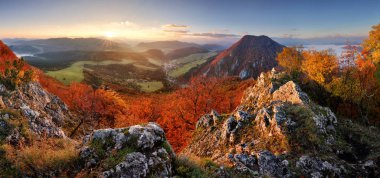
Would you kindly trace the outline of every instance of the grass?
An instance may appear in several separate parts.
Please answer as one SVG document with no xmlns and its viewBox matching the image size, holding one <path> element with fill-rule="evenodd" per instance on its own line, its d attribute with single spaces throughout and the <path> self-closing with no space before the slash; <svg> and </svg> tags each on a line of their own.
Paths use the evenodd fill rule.
<svg viewBox="0 0 380 178">
<path fill-rule="evenodd" d="M 55 71 L 47 71 L 46 74 L 60 81 L 66 85 L 68 85 L 74 82 L 80 82 L 84 80 L 83 70 L 86 68 L 84 67 L 86 64 L 91 65 L 100 65 L 119 64 L 128 64 L 134 62 L 131 60 L 126 59 L 119 61 L 107 60 L 99 62 L 93 61 L 79 61 L 72 64 L 71 66 L 64 69 L 59 70 Z"/>
<path fill-rule="evenodd" d="M 289 141 L 292 148 L 292 152 L 301 153 L 306 150 L 313 151 L 319 150 L 316 148 L 320 147 L 323 142 L 323 135 L 319 134 L 317 128 L 313 119 L 313 111 L 309 108 L 303 106 L 295 105 L 290 105 L 286 108 L 286 112 L 298 125 L 289 135 Z"/>
<path fill-rule="evenodd" d="M 3 109 L 1 110 L 0 111 L 0 115 L 4 115 L 7 114 L 9 115 L 9 119 L 0 119 L 0 123 L 1 122 L 5 124 L 5 127 L 0 127 L 0 145 L 3 141 L 3 139 L 9 135 L 12 131 L 12 130 L 17 129 L 23 138 L 30 139 L 31 137 L 31 135 L 29 131 L 29 124 L 27 120 L 26 119 L 22 119 L 21 115 L 17 110 L 7 109 Z"/>
<path fill-rule="evenodd" d="M 169 153 L 173 152 L 172 149 L 171 145 L 167 142 L 169 141 L 165 141 L 162 143 L 162 147 Z"/>
<path fill-rule="evenodd" d="M 194 54 L 181 58 L 175 60 L 175 64 L 176 62 L 180 67 L 174 69 L 169 72 L 169 76 L 173 77 L 175 78 L 185 74 L 193 68 L 206 62 L 208 58 L 216 54 L 215 52 L 211 52 L 209 53 L 204 53 Z"/>
<path fill-rule="evenodd" d="M 20 148 L 16 148 L 8 144 L 6 144 L 1 147 L 5 153 L 5 158 L 18 170 L 29 175 L 37 175 L 46 173 L 51 172 L 61 171 L 69 168 L 77 160 L 78 156 L 78 152 L 73 142 L 66 139 L 60 139 L 56 138 L 54 139 L 50 139 L 34 140 L 31 144 L 27 146 L 23 146 Z"/>
<path fill-rule="evenodd" d="M 177 176 L 183 177 L 200 178 L 207 178 L 212 176 L 207 172 L 206 166 L 205 168 L 204 166 L 206 165 L 199 163 L 201 162 L 196 162 L 186 157 L 180 156 L 178 157 L 177 157 L 174 163 L 175 172 Z"/>
<path fill-rule="evenodd" d="M 127 154 L 135 152 L 135 149 L 127 146 L 124 147 L 124 148 L 113 153 L 107 158 L 106 158 L 102 164 L 104 169 L 107 170 L 113 168 L 118 164 L 122 162 Z"/>
<path fill-rule="evenodd" d="M 152 64 L 159 66 L 162 66 L 163 64 L 163 62 L 162 61 L 157 59 L 149 58 L 148 61 Z"/>
<path fill-rule="evenodd" d="M 106 155 L 106 151 L 108 147 L 113 147 L 115 143 L 111 137 L 107 137 L 106 140 L 103 141 L 102 139 L 93 139 L 90 144 L 91 148 L 94 148 L 96 155 L 100 158 L 104 158 Z"/>
<path fill-rule="evenodd" d="M 154 67 L 151 67 L 139 64 L 133 64 L 134 66 L 144 70 L 147 70 L 154 71 L 158 69 Z"/>
<path fill-rule="evenodd" d="M 175 78 L 185 74 L 193 68 L 206 62 L 208 60 L 204 59 L 199 59 L 201 60 L 194 61 L 186 64 L 169 72 L 169 76 Z"/>
<path fill-rule="evenodd" d="M 164 87 L 162 82 L 158 81 L 147 81 L 145 82 L 137 82 L 137 85 L 140 86 L 142 91 L 147 92 L 153 92 L 158 90 Z"/>
<path fill-rule="evenodd" d="M 180 58 L 174 60 L 175 63 L 180 64 L 185 64 L 190 63 L 197 60 L 210 58 L 211 57 L 217 54 L 216 52 L 209 52 L 207 53 L 202 53 L 192 54 L 188 56 Z"/>
</svg>

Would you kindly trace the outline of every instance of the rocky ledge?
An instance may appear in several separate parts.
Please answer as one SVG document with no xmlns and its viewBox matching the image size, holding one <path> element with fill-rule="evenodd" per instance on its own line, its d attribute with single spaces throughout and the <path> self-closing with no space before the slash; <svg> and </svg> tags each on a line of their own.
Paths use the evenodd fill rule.
<svg viewBox="0 0 380 178">
<path fill-rule="evenodd" d="M 360 145 L 347 138 L 360 135 L 364 133 L 354 133 L 352 128 L 357 127 L 351 122 L 339 122 L 335 115 L 329 108 L 320 106 L 311 101 L 307 94 L 294 82 L 286 80 L 283 73 L 272 70 L 271 72 L 263 73 L 258 77 L 257 84 L 247 90 L 240 105 L 230 114 L 221 115 L 214 111 L 200 118 L 197 124 L 197 129 L 192 141 L 183 153 L 188 156 L 194 156 L 202 158 L 210 158 L 217 163 L 232 166 L 236 170 L 247 173 L 253 176 L 290 177 L 304 176 L 309 177 L 323 177 L 370 176 L 379 175 L 377 163 L 379 158 L 364 154 L 358 150 L 360 146 L 366 147 L 367 151 L 379 150 L 367 143 Z"/>
</svg>

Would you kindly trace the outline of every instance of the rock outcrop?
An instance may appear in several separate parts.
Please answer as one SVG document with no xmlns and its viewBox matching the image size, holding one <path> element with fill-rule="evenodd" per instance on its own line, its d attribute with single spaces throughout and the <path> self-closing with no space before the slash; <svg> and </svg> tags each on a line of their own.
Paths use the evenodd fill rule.
<svg viewBox="0 0 380 178">
<path fill-rule="evenodd" d="M 331 176 L 342 177 L 355 175 L 366 176 L 373 174 L 373 168 L 363 168 L 363 163 L 369 161 L 364 156 L 361 160 L 349 161 L 339 153 L 348 148 L 352 149 L 356 145 L 347 141 L 341 132 L 337 117 L 329 108 L 320 106 L 311 101 L 307 94 L 294 82 L 285 80 L 284 74 L 273 69 L 270 73 L 263 73 L 258 77 L 257 84 L 247 90 L 240 105 L 229 115 L 218 115 L 215 111 L 202 117 L 197 124 L 197 130 L 191 143 L 183 152 L 185 155 L 210 158 L 217 163 L 231 166 L 242 172 L 246 172 L 256 175 L 275 177 L 291 177 L 303 175 L 307 177 L 322 177 Z"/>
<path fill-rule="evenodd" d="M 64 133 L 61 129 L 65 122 L 70 121 L 70 114 L 67 107 L 58 97 L 47 92 L 41 87 L 39 83 L 32 82 L 21 86 L 14 90 L 9 90 L 2 84 L 0 84 L 0 95 L 1 93 L 0 101 L 3 112 L 0 119 L 5 121 L 10 118 L 10 112 L 15 113 L 20 113 L 22 117 L 26 119 L 28 124 L 28 128 L 34 133 L 41 136 L 48 137 L 52 137 L 61 138 L 66 137 Z M 9 138 L 16 138 L 11 135 Z M 13 134 L 18 135 L 14 132 Z"/>
<path fill-rule="evenodd" d="M 151 176 L 156 177 L 169 177 L 173 175 L 172 165 L 175 155 L 165 137 L 164 132 L 156 123 L 149 123 L 146 125 L 136 125 L 128 128 L 96 130 L 84 140 L 84 145 L 80 153 L 80 158 L 84 167 L 82 171 L 86 174 L 90 175 L 94 174 L 98 174 L 102 177 L 128 177 L 132 178 L 139 177 L 147 177 Z"/>
</svg>

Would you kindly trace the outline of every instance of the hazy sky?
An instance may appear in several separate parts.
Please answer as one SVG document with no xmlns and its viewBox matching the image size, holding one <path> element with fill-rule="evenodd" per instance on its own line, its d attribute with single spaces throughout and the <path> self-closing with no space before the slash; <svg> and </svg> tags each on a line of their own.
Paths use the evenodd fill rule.
<svg viewBox="0 0 380 178">
<path fill-rule="evenodd" d="M 228 1 L 220 0 L 0 0 L 0 38 L 28 37 L 26 38 L 69 37 L 94 37 L 125 38 L 137 40 L 162 40 L 175 39 L 192 41 L 201 40 L 205 41 L 209 40 L 220 41 L 237 38 L 244 34 L 261 35 L 267 35 L 273 37 L 286 37 L 305 38 L 343 36 L 363 36 L 367 34 L 371 26 L 380 23 L 380 0 L 334 0 L 245 0 L 232 0 Z"/>
</svg>

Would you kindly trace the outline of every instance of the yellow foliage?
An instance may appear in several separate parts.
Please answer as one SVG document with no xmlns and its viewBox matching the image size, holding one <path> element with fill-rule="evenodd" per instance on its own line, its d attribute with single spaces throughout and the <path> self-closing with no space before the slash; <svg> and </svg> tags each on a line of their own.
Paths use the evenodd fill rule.
<svg viewBox="0 0 380 178">
<path fill-rule="evenodd" d="M 305 51 L 304 50 L 303 55 L 305 59 L 302 63 L 302 71 L 306 73 L 309 77 L 311 79 L 315 81 L 320 84 L 324 85 L 328 83 L 332 80 L 334 75 L 337 73 L 338 69 L 338 61 L 337 57 L 328 50 L 316 51 L 317 50 L 312 50 L 310 51 Z"/>
<path fill-rule="evenodd" d="M 277 59 L 278 63 L 288 71 L 291 72 L 299 71 L 303 58 L 301 53 L 295 47 L 292 47 L 288 48 L 284 48 L 282 52 L 278 54 Z"/>
<path fill-rule="evenodd" d="M 373 26 L 371 31 L 370 31 L 368 39 L 365 40 L 363 44 L 363 52 L 367 54 L 369 58 L 373 60 L 373 62 L 378 63 L 380 62 L 380 24 Z"/>
</svg>

